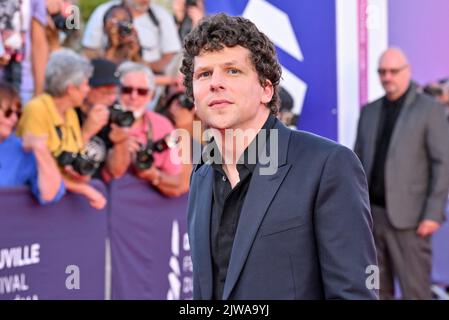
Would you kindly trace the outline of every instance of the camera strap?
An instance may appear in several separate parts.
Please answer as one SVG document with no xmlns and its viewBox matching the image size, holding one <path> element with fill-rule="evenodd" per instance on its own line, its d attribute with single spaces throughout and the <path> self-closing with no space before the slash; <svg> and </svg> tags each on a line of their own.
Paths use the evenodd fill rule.
<svg viewBox="0 0 449 320">
<path fill-rule="evenodd" d="M 146 112 L 143 117 L 144 117 L 144 121 L 146 125 L 147 129 L 147 143 L 151 141 L 152 143 L 153 139 L 153 129 L 151 120 L 147 114 Z"/>
<path fill-rule="evenodd" d="M 59 139 L 59 145 L 57 151 L 53 153 L 56 156 L 64 151 L 63 148 L 64 135 L 63 134 L 61 125 L 56 125 L 58 126 L 54 126 L 56 132 Z M 69 126 L 70 132 L 75 142 L 78 146 L 79 150 L 83 149 L 82 148 L 82 143 L 79 142 L 72 126 Z M 50 107 L 47 102 L 46 99 L 42 99 L 46 107 L 48 112 L 50 113 Z"/>
</svg>

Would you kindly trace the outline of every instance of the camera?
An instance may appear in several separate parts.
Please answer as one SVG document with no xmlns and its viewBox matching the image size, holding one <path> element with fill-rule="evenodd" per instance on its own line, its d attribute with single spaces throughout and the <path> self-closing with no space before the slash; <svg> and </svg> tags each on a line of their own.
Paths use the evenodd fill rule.
<svg viewBox="0 0 449 320">
<path fill-rule="evenodd" d="M 136 154 L 136 157 L 134 161 L 134 165 L 136 169 L 140 171 L 148 169 L 153 165 L 154 159 L 153 153 L 157 152 L 159 153 L 171 148 L 172 148 L 176 145 L 176 141 L 170 135 L 166 135 L 165 137 L 156 141 L 148 141 L 146 145 L 141 148 Z"/>
<path fill-rule="evenodd" d="M 133 25 L 130 22 L 122 21 L 117 22 L 118 32 L 121 37 L 125 37 L 130 35 L 132 33 L 133 29 Z"/>
<path fill-rule="evenodd" d="M 86 154 L 63 151 L 56 157 L 57 162 L 60 166 L 64 166 L 71 165 L 76 172 L 83 176 L 89 176 L 93 175 L 98 168 L 100 163 L 85 155 Z"/>
<path fill-rule="evenodd" d="M 66 32 L 70 30 L 69 29 L 67 26 L 66 22 L 66 18 L 67 17 L 63 16 L 60 12 L 52 15 L 51 16 L 51 17 L 55 26 L 58 30 Z"/>
<path fill-rule="evenodd" d="M 442 95 L 444 93 L 442 88 L 440 87 L 442 86 L 432 85 L 428 85 L 423 88 L 423 92 L 433 97 L 437 97 Z"/>
<path fill-rule="evenodd" d="M 11 54 L 11 58 L 7 65 L 4 68 L 3 76 L 5 81 L 12 84 L 16 90 L 20 91 L 21 84 L 22 80 L 22 55 L 18 52 L 16 51 Z"/>
<path fill-rule="evenodd" d="M 194 104 L 190 98 L 185 94 L 183 93 L 178 96 L 178 100 L 180 104 L 183 108 L 188 108 L 186 109 L 192 110 L 194 106 Z"/>
<path fill-rule="evenodd" d="M 118 103 L 114 103 L 113 105 L 109 107 L 110 116 L 109 117 L 109 123 L 113 123 L 116 124 L 121 127 L 131 127 L 134 122 L 134 116 L 132 112 L 123 110 L 123 107 Z"/>
</svg>

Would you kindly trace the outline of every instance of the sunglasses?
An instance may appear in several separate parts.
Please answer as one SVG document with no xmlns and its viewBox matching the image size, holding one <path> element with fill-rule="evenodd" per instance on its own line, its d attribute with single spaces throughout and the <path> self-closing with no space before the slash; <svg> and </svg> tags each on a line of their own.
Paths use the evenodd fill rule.
<svg viewBox="0 0 449 320">
<path fill-rule="evenodd" d="M 0 109 L 1 110 L 2 110 L 4 115 L 6 118 L 10 118 L 10 116 L 14 113 L 16 114 L 17 118 L 20 118 L 21 114 L 21 111 L 20 110 L 16 110 L 11 108 L 9 108 L 5 110 Z"/>
<path fill-rule="evenodd" d="M 131 94 L 134 92 L 132 91 L 137 91 L 137 94 L 141 96 L 146 96 L 149 92 L 150 90 L 147 88 L 136 88 L 127 86 L 123 86 L 122 88 L 121 86 L 121 93 L 124 94 Z"/>
<path fill-rule="evenodd" d="M 404 65 L 404 66 L 397 68 L 385 69 L 387 68 L 379 68 L 377 71 L 380 76 L 384 76 L 388 73 L 390 73 L 394 76 L 398 74 L 401 71 L 407 67 L 407 65 Z"/>
</svg>

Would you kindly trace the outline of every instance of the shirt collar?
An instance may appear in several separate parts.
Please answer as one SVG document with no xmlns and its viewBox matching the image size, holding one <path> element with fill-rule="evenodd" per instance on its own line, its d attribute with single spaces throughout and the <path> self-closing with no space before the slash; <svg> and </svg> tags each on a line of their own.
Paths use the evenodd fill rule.
<svg viewBox="0 0 449 320">
<path fill-rule="evenodd" d="M 54 101 L 51 96 L 47 94 L 43 94 L 42 96 L 42 100 L 50 117 L 51 118 L 54 125 L 55 126 L 59 126 L 63 125 L 64 122 L 61 116 L 58 112 L 55 104 Z"/>
<path fill-rule="evenodd" d="M 269 139 L 270 131 L 275 125 L 276 119 L 274 115 L 270 114 L 261 129 L 256 136 L 249 145 L 244 151 L 242 155 L 239 159 L 237 163 L 237 169 L 240 173 L 242 170 L 246 169 L 253 173 L 256 166 L 259 160 L 259 153 L 262 151 L 258 148 L 265 149 L 266 141 Z M 223 159 L 220 153 L 216 158 L 213 153 L 215 151 L 219 152 L 219 150 L 215 140 L 212 138 L 209 142 L 204 151 L 213 150 L 210 152 L 206 152 L 205 155 L 206 162 L 210 162 L 211 166 L 216 170 L 223 173 L 222 166 L 222 160 L 218 163 L 213 160 L 218 159 Z M 256 162 L 250 161 L 254 157 L 249 157 L 250 150 L 256 150 Z M 261 142 L 258 141 L 262 138 L 265 140 Z"/>
</svg>

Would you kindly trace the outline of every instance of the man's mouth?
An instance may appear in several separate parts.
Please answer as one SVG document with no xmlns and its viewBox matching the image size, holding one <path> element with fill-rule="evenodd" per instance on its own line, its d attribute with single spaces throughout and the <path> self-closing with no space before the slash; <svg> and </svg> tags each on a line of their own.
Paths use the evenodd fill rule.
<svg viewBox="0 0 449 320">
<path fill-rule="evenodd" d="M 208 105 L 209 107 L 216 108 L 221 108 L 226 107 L 232 103 L 231 101 L 224 99 L 215 99 L 211 101 L 210 101 Z"/>
</svg>

